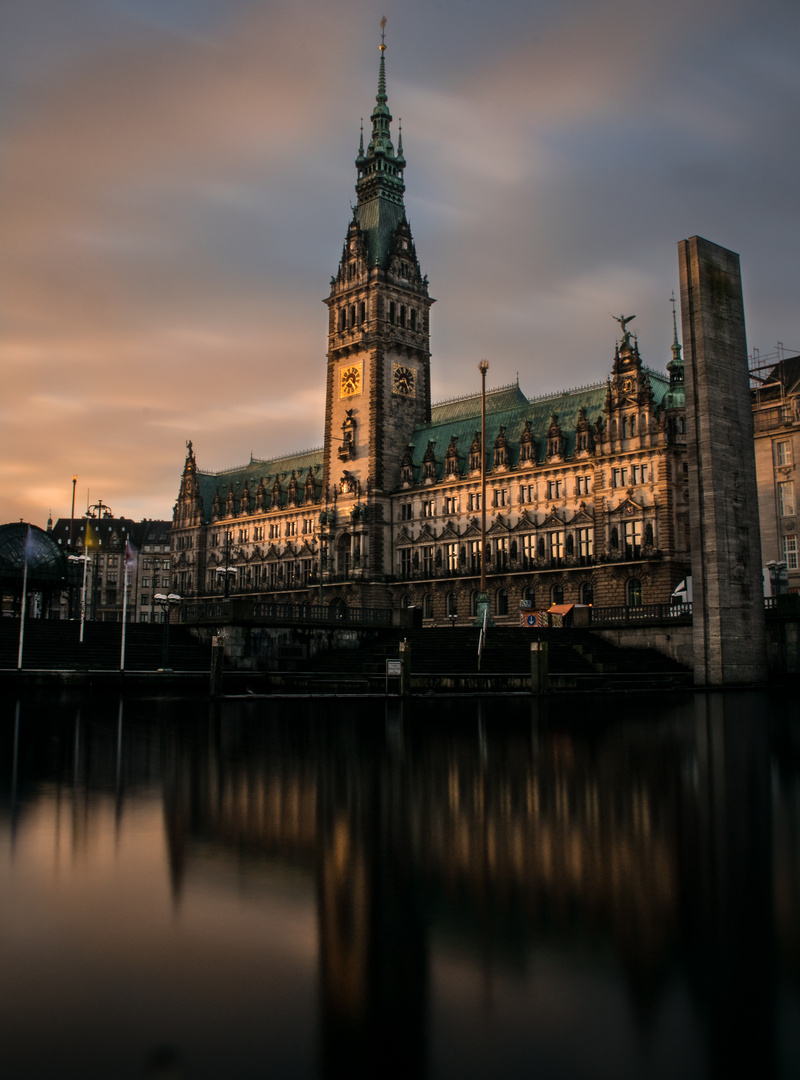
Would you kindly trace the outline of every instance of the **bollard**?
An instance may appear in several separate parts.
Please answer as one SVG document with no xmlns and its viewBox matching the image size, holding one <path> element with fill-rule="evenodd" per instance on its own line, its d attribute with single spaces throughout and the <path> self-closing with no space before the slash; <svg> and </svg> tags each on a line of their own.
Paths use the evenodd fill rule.
<svg viewBox="0 0 800 1080">
<path fill-rule="evenodd" d="M 531 642 L 531 693 L 546 693 L 548 689 L 548 643 L 543 641 Z"/>
</svg>

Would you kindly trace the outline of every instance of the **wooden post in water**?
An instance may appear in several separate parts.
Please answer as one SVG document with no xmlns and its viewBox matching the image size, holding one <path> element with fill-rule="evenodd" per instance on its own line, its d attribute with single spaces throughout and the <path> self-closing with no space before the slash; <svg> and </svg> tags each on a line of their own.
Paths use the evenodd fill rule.
<svg viewBox="0 0 800 1080">
<path fill-rule="evenodd" d="M 549 671 L 548 660 L 548 643 L 544 641 L 535 641 L 530 644 L 531 654 L 531 693 L 546 693 L 549 687 L 548 682 Z"/>
<path fill-rule="evenodd" d="M 224 661 L 224 640 L 221 636 L 215 635 L 212 639 L 211 659 L 210 670 L 210 697 L 215 698 L 221 696 L 222 690 L 222 681 Z"/>
<path fill-rule="evenodd" d="M 405 638 L 399 645 L 400 658 L 402 662 L 402 672 L 400 680 L 400 696 L 403 697 L 407 696 L 410 690 L 411 674 L 411 645 Z"/>
</svg>

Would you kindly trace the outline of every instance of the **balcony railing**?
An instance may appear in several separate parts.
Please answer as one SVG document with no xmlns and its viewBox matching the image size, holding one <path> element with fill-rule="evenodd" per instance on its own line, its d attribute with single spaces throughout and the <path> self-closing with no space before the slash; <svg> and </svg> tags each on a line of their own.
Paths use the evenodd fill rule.
<svg viewBox="0 0 800 1080">
<path fill-rule="evenodd" d="M 388 608 L 349 607 L 338 604 L 296 604 L 265 601 L 253 601 L 247 597 L 231 597 L 225 600 L 212 600 L 188 602 L 180 609 L 181 622 L 227 621 L 236 620 L 246 621 L 255 619 L 282 622 L 315 622 L 384 625 L 391 625 L 392 613 Z"/>
<path fill-rule="evenodd" d="M 692 603 L 686 603 L 677 604 L 663 603 L 648 605 L 596 607 L 592 608 L 592 623 L 605 622 L 638 621 L 660 621 L 670 618 L 687 617 L 692 618 Z"/>
</svg>

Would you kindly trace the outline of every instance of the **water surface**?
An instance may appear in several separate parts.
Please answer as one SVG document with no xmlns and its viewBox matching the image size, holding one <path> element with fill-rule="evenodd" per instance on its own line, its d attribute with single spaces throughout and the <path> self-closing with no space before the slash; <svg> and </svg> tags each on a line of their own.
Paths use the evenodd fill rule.
<svg viewBox="0 0 800 1080">
<path fill-rule="evenodd" d="M 631 1078 L 794 1077 L 800 1073 L 800 712 L 793 694 L 777 693 L 392 702 L 151 700 L 29 695 L 0 706 L 0 954 L 3 1075 L 16 1080 L 119 1078 L 379 1077 L 627 1080 Z"/>
</svg>

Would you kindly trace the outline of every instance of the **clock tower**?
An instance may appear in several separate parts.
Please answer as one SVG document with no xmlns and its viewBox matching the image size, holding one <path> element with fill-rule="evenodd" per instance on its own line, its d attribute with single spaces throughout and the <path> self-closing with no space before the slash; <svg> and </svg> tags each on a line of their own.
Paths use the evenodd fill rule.
<svg viewBox="0 0 800 1080">
<path fill-rule="evenodd" d="M 427 278 L 421 273 L 403 201 L 405 161 L 400 131 L 396 152 L 389 132 L 392 119 L 387 103 L 384 42 L 382 34 L 377 101 L 371 117 L 372 136 L 365 150 L 363 126 L 355 165 L 357 202 L 347 232 L 338 269 L 326 301 L 329 312 L 323 482 L 331 528 L 329 566 L 352 575 L 357 570 L 373 581 L 391 571 L 389 495 L 399 482 L 401 461 L 414 429 L 430 419 L 430 380 L 429 313 L 433 301 L 428 294 Z"/>
</svg>

